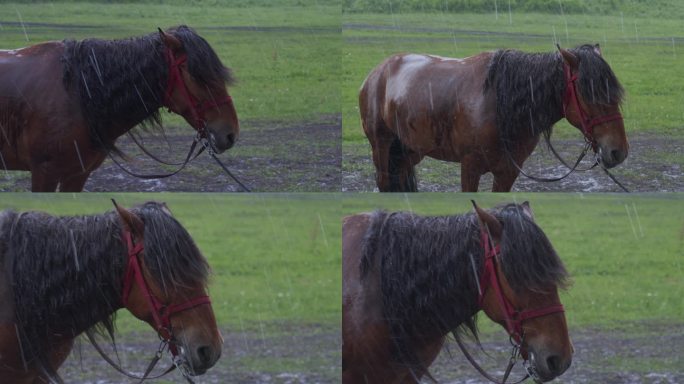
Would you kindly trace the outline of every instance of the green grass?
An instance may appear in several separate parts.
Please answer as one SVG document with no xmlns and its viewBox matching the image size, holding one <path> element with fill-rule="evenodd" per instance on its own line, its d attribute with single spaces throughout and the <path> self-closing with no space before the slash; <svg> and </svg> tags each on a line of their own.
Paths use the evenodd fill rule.
<svg viewBox="0 0 684 384">
<path fill-rule="evenodd" d="M 483 14 L 455 13 L 343 14 L 342 85 L 343 139 L 345 144 L 365 142 L 358 114 L 358 91 L 366 75 L 385 58 L 397 52 L 416 52 L 458 57 L 466 57 L 484 51 L 502 48 L 513 48 L 531 52 L 553 51 L 555 40 L 565 47 L 588 43 L 600 42 L 605 57 L 627 91 L 627 99 L 623 107 L 627 133 L 641 132 L 682 137 L 682 124 L 684 112 L 680 107 L 684 102 L 684 77 L 680 76 L 680 61 L 684 53 L 684 31 L 680 28 L 684 8 L 674 7 L 669 17 L 614 12 L 606 15 L 592 15 L 586 14 L 568 15 L 513 12 L 510 21 L 508 13 L 499 14 L 498 20 L 493 13 Z M 560 137 L 581 137 L 578 131 L 563 121 L 557 125 L 554 134 Z M 398 29 L 378 29 L 378 27 L 394 27 Z"/>
<path fill-rule="evenodd" d="M 96 38 L 121 38 L 152 33 L 159 27 L 164 28 L 184 23 L 192 27 L 210 43 L 224 63 L 233 70 L 239 83 L 230 90 L 244 129 L 250 130 L 248 120 L 287 121 L 301 121 L 339 113 L 339 103 L 340 7 L 332 1 L 317 2 L 288 0 L 271 2 L 245 0 L 237 2 L 234 6 L 209 1 L 191 2 L 176 2 L 172 5 L 148 3 L 121 4 L 67 3 L 52 2 L 39 4 L 7 3 L 0 6 L 0 49 L 13 49 L 49 40 Z M 180 125 L 187 129 L 187 124 L 177 117 L 168 118 L 169 125 Z M 20 25 L 11 23 L 26 22 L 26 35 Z M 29 23 L 46 23 L 49 25 L 34 25 Z M 69 25 L 85 26 L 69 29 Z M 239 30 L 232 27 L 251 27 Z"/>
<path fill-rule="evenodd" d="M 119 204 L 128 207 L 148 200 L 165 201 L 176 217 L 189 232 L 213 269 L 209 289 L 218 323 L 226 329 L 279 333 L 282 324 L 307 324 L 334 327 L 339 325 L 341 305 L 340 256 L 341 242 L 339 214 L 339 196 L 334 194 L 288 194 L 270 195 L 262 194 L 240 195 L 212 194 L 108 194 L 82 195 L 20 194 L 4 193 L 1 198 L 0 209 L 40 210 L 55 214 L 81 214 L 100 213 L 113 209 L 109 197 L 114 197 Z M 148 326 L 138 321 L 122 310 L 117 323 L 122 332 L 150 330 Z"/>
<path fill-rule="evenodd" d="M 513 195 L 475 194 L 367 194 L 343 195 L 342 209 L 345 215 L 381 208 L 391 210 L 411 210 L 421 214 L 459 214 L 473 209 L 469 199 L 475 199 L 481 207 L 490 207 L 504 202 L 529 200 L 536 217 L 536 221 L 549 238 L 571 274 L 573 285 L 561 295 L 570 328 L 595 327 L 606 329 L 643 329 L 650 322 L 681 324 L 684 313 L 684 261 L 681 256 L 684 249 L 684 194 L 623 195 L 603 194 L 517 194 Z M 480 324 L 487 330 L 492 330 L 491 322 L 482 320 Z"/>
</svg>

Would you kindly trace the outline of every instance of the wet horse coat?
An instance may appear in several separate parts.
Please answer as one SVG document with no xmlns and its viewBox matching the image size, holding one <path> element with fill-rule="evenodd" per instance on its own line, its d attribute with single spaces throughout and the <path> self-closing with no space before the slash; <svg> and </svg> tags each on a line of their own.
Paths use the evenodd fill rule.
<svg viewBox="0 0 684 384">
<path fill-rule="evenodd" d="M 517 51 L 485 52 L 468 58 L 458 59 L 418 54 L 400 54 L 389 57 L 369 74 L 361 87 L 359 105 L 363 128 L 372 148 L 377 184 L 380 191 L 417 191 L 414 166 L 426 156 L 441 160 L 461 163 L 461 185 L 463 191 L 477 191 L 481 175 L 491 171 L 494 176 L 493 191 L 509 191 L 519 173 L 512 161 L 521 166 L 536 146 L 541 134 L 550 135 L 552 125 L 565 116 L 574 126 L 581 127 L 580 114 L 573 104 L 564 105 L 564 96 L 567 86 L 563 78 L 564 62 L 579 79 L 580 108 L 588 112 L 589 117 L 618 113 L 623 90 L 601 56 L 598 47 L 583 46 L 576 49 L 546 54 L 528 54 Z M 597 142 L 603 164 L 607 167 L 618 165 L 626 156 L 628 147 L 621 119 L 598 124 L 590 137 Z"/>
<path fill-rule="evenodd" d="M 115 145 L 116 139 L 139 124 L 156 126 L 160 123 L 158 110 L 163 106 L 184 117 L 188 123 L 207 137 L 214 150 L 219 153 L 231 147 L 238 138 L 239 125 L 234 107 L 225 87 L 233 81 L 230 71 L 224 67 L 207 42 L 188 27 L 180 26 L 167 31 L 124 40 L 96 40 L 49 42 L 10 51 L 0 51 L 0 165 L 3 169 L 31 171 L 32 191 L 81 191 L 91 172 L 101 165 L 109 152 L 119 153 Z M 174 68 L 179 68 L 180 75 L 173 81 Z"/>
</svg>

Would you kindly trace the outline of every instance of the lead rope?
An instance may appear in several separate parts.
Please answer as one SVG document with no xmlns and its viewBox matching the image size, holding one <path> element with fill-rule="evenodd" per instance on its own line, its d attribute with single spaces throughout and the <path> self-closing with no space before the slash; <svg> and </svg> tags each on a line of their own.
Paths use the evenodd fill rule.
<svg viewBox="0 0 684 384">
<path fill-rule="evenodd" d="M 210 155 L 219 165 L 225 172 L 229 176 L 242 188 L 244 192 L 251 192 L 251 190 L 242 183 L 220 160 L 216 155 L 210 145 L 207 139 L 201 139 L 203 150 L 206 149 Z"/>
<path fill-rule="evenodd" d="M 111 365 L 114 369 L 125 376 L 136 380 L 140 380 L 139 383 L 142 383 L 146 380 L 156 379 L 164 376 L 174 370 L 177 366 L 175 363 L 168 368 L 161 374 L 154 376 L 149 376 L 151 372 L 161 358 L 164 350 L 168 344 L 168 343 L 162 340 L 156 353 L 148 365 L 143 376 L 138 376 L 126 371 L 109 357 L 102 349 L 95 339 L 92 329 L 89 329 L 85 332 L 90 342 L 105 361 Z"/>
<path fill-rule="evenodd" d="M 500 384 L 505 384 L 511 372 L 514 365 L 516 364 L 520 349 L 519 345 L 513 343 L 513 347 L 511 351 L 511 355 L 503 378 L 501 381 L 495 378 L 487 372 L 477 363 L 464 344 L 457 332 L 455 338 L 456 342 L 466 358 L 475 369 L 484 377 L 493 383 Z M 522 379 L 510 384 L 519 384 L 528 379 L 531 376 L 527 373 Z"/>
</svg>

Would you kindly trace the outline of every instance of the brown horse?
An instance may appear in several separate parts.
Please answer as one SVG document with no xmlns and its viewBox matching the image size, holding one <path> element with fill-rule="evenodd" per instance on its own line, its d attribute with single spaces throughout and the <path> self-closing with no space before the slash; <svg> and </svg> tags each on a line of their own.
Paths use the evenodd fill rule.
<svg viewBox="0 0 684 384">
<path fill-rule="evenodd" d="M 85 331 L 101 330 L 113 339 L 114 312 L 124 307 L 136 317 L 150 324 L 168 347 L 182 373 L 189 376 L 202 374 L 216 363 L 221 353 L 222 341 L 206 290 L 209 267 L 187 231 L 171 215 L 165 204 L 147 203 L 130 211 L 117 206 L 117 211 L 94 216 L 76 217 L 54 217 L 43 213 L 6 211 L 0 212 L 0 376 L 3 382 L 18 384 L 62 382 L 56 372 L 67 357 L 77 336 Z"/>
<path fill-rule="evenodd" d="M 522 165 L 538 143 L 541 134 L 549 137 L 554 124 L 564 117 L 573 125 L 579 128 L 596 153 L 597 160 L 607 169 L 619 164 L 627 157 L 628 145 L 620 112 L 623 89 L 607 63 L 603 60 L 598 46 L 585 45 L 571 50 L 559 49 L 560 53 L 531 54 L 510 50 L 483 53 L 463 59 L 446 58 L 428 55 L 402 54 L 391 56 L 369 74 L 360 90 L 359 103 L 363 129 L 371 145 L 379 191 L 417 191 L 414 166 L 426 156 L 441 160 L 461 163 L 461 191 L 478 191 L 480 177 L 489 171 L 494 175 L 493 191 L 510 191 Z"/>
<path fill-rule="evenodd" d="M 0 52 L 0 166 L 6 169 L 31 171 L 32 191 L 81 191 L 91 172 L 100 166 L 110 152 L 121 155 L 115 144 L 116 139 L 139 124 L 160 126 L 159 108 L 164 107 L 180 115 L 204 137 L 208 139 L 214 151 L 220 153 L 230 148 L 238 138 L 239 126 L 236 112 L 225 85 L 234 82 L 231 74 L 205 40 L 188 27 L 181 26 L 137 38 L 110 41 L 94 39 L 75 41 L 48 42 L 21 49 Z"/>
<path fill-rule="evenodd" d="M 477 337 L 475 316 L 481 309 L 492 320 L 502 325 L 519 346 L 521 356 L 529 362 L 529 374 L 538 382 L 549 381 L 563 373 L 570 365 L 573 351 L 557 289 L 563 286 L 567 273 L 549 241 L 534 221 L 528 203 L 520 205 L 510 204 L 488 212 L 478 208 L 472 214 L 438 217 L 422 217 L 409 213 L 378 212 L 347 217 L 343 224 L 343 384 L 381 383 L 385 384 L 418 383 L 440 351 L 449 332 L 458 335 L 469 330 Z"/>
</svg>

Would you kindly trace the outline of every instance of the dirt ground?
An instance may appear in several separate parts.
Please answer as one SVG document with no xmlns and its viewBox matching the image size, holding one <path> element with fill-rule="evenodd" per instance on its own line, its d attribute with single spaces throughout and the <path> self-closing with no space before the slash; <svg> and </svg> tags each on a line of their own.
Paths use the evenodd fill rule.
<svg viewBox="0 0 684 384">
<path fill-rule="evenodd" d="M 663 192 L 684 191 L 684 140 L 646 134 L 634 134 L 629 136 L 630 146 L 630 154 L 623 163 L 610 171 L 630 192 Z M 583 172 L 577 172 L 558 182 L 538 182 L 519 175 L 511 191 L 542 192 L 556 191 L 561 192 L 621 192 L 620 188 L 599 168 Z M 371 160 L 371 149 L 367 143 L 355 145 L 345 145 L 343 158 L 342 185 L 343 191 L 370 191 L 377 190 L 375 183 L 375 169 Z M 416 167 L 419 191 L 460 191 L 460 164 L 451 163 L 425 158 Z M 559 162 L 542 141 L 524 164 L 523 169 L 529 174 L 540 177 L 560 177 L 568 170 Z M 569 164 L 574 163 L 582 150 L 583 142 L 579 139 L 552 139 L 553 146 Z M 480 184 L 480 191 L 491 191 L 493 175 L 487 174 L 482 177 Z M 585 168 L 590 165 L 589 153 L 579 168 Z"/>
<path fill-rule="evenodd" d="M 257 192 L 289 191 L 308 192 L 340 191 L 341 137 L 341 118 L 337 116 L 323 116 L 315 121 L 301 122 L 243 122 L 243 128 L 235 147 L 218 156 L 230 171 L 251 190 Z M 145 180 L 128 175 L 109 159 L 91 175 L 85 186 L 85 191 L 97 192 L 112 191 L 133 192 L 178 191 L 201 192 L 232 192 L 242 190 L 207 153 L 203 153 L 179 173 L 169 178 Z M 164 136 L 150 132 L 142 133 L 145 146 L 151 153 L 168 162 L 182 162 L 188 154 L 194 132 L 188 127 L 171 129 Z M 178 167 L 159 164 L 143 153 L 127 136 L 123 136 L 116 143 L 130 159 L 122 164 L 134 173 L 145 174 L 169 173 Z M 9 172 L 11 179 L 3 181 L 0 173 L 0 191 L 30 191 L 30 172 Z"/>
<path fill-rule="evenodd" d="M 331 384 L 340 382 L 341 341 L 339 329 L 313 326 L 299 327 L 290 325 L 285 332 L 276 336 L 255 332 L 223 330 L 225 341 L 222 356 L 218 363 L 204 375 L 196 378 L 196 383 L 261 384 Z M 684 382 L 684 357 L 681 353 L 684 348 L 684 324 L 666 324 L 651 322 L 620 330 L 579 329 L 570 331 L 575 350 L 572 365 L 555 383 L 582 384 L 671 384 Z M 81 340 L 70 357 L 59 372 L 67 383 L 92 384 L 129 383 L 122 376 L 109 367 L 85 340 Z M 467 362 L 453 341 L 445 348 L 431 368 L 432 374 L 443 384 L 483 384 L 488 383 Z M 151 333 L 127 335 L 118 340 L 119 355 L 125 368 L 137 373 L 144 370 L 158 343 Z M 505 333 L 501 331 L 484 337 L 482 344 L 485 355 L 472 344 L 470 350 L 488 371 L 501 378 L 508 358 L 509 346 Z M 184 383 L 183 378 L 175 371 L 158 383 Z M 517 379 L 525 375 L 519 363 L 512 372 L 512 379 Z M 167 355 L 159 364 L 158 370 L 165 369 L 171 361 Z"/>
<path fill-rule="evenodd" d="M 639 325 L 640 331 L 611 331 L 591 329 L 570 330 L 571 336 L 575 350 L 571 367 L 558 379 L 553 383 L 591 384 L 671 384 L 684 382 L 684 357 L 681 352 L 684 348 L 684 325 L 650 323 Z M 484 384 L 488 382 L 471 367 L 455 343 L 451 343 L 449 347 L 452 356 L 445 350 L 432 366 L 431 371 L 441 384 Z M 484 351 L 491 357 L 478 353 L 478 359 L 488 371 L 498 377 L 502 377 L 507 364 L 510 349 L 505 332 L 497 336 L 489 337 L 482 343 Z M 524 372 L 519 363 L 513 371 L 509 380 L 514 382 L 524 376 Z M 476 352 L 476 346 L 472 345 L 469 351 Z"/>
<path fill-rule="evenodd" d="M 303 326 L 288 325 L 284 333 L 276 336 L 263 333 L 231 330 L 223 330 L 224 343 L 222 356 L 216 365 L 204 375 L 194 378 L 195 383 L 238 384 L 337 384 L 341 375 L 341 342 L 339 330 L 321 326 Z M 134 383 L 113 370 L 97 353 L 84 337 L 82 338 L 59 372 L 67 384 L 101 384 Z M 123 367 L 131 372 L 142 373 L 154 354 L 159 343 L 151 330 L 149 333 L 128 335 L 117 340 L 117 346 Z M 168 374 L 164 379 L 151 381 L 153 383 L 187 383 L 180 374 L 175 371 Z M 154 372 L 163 372 L 171 363 L 170 355 L 166 355 L 157 366 Z"/>
</svg>

